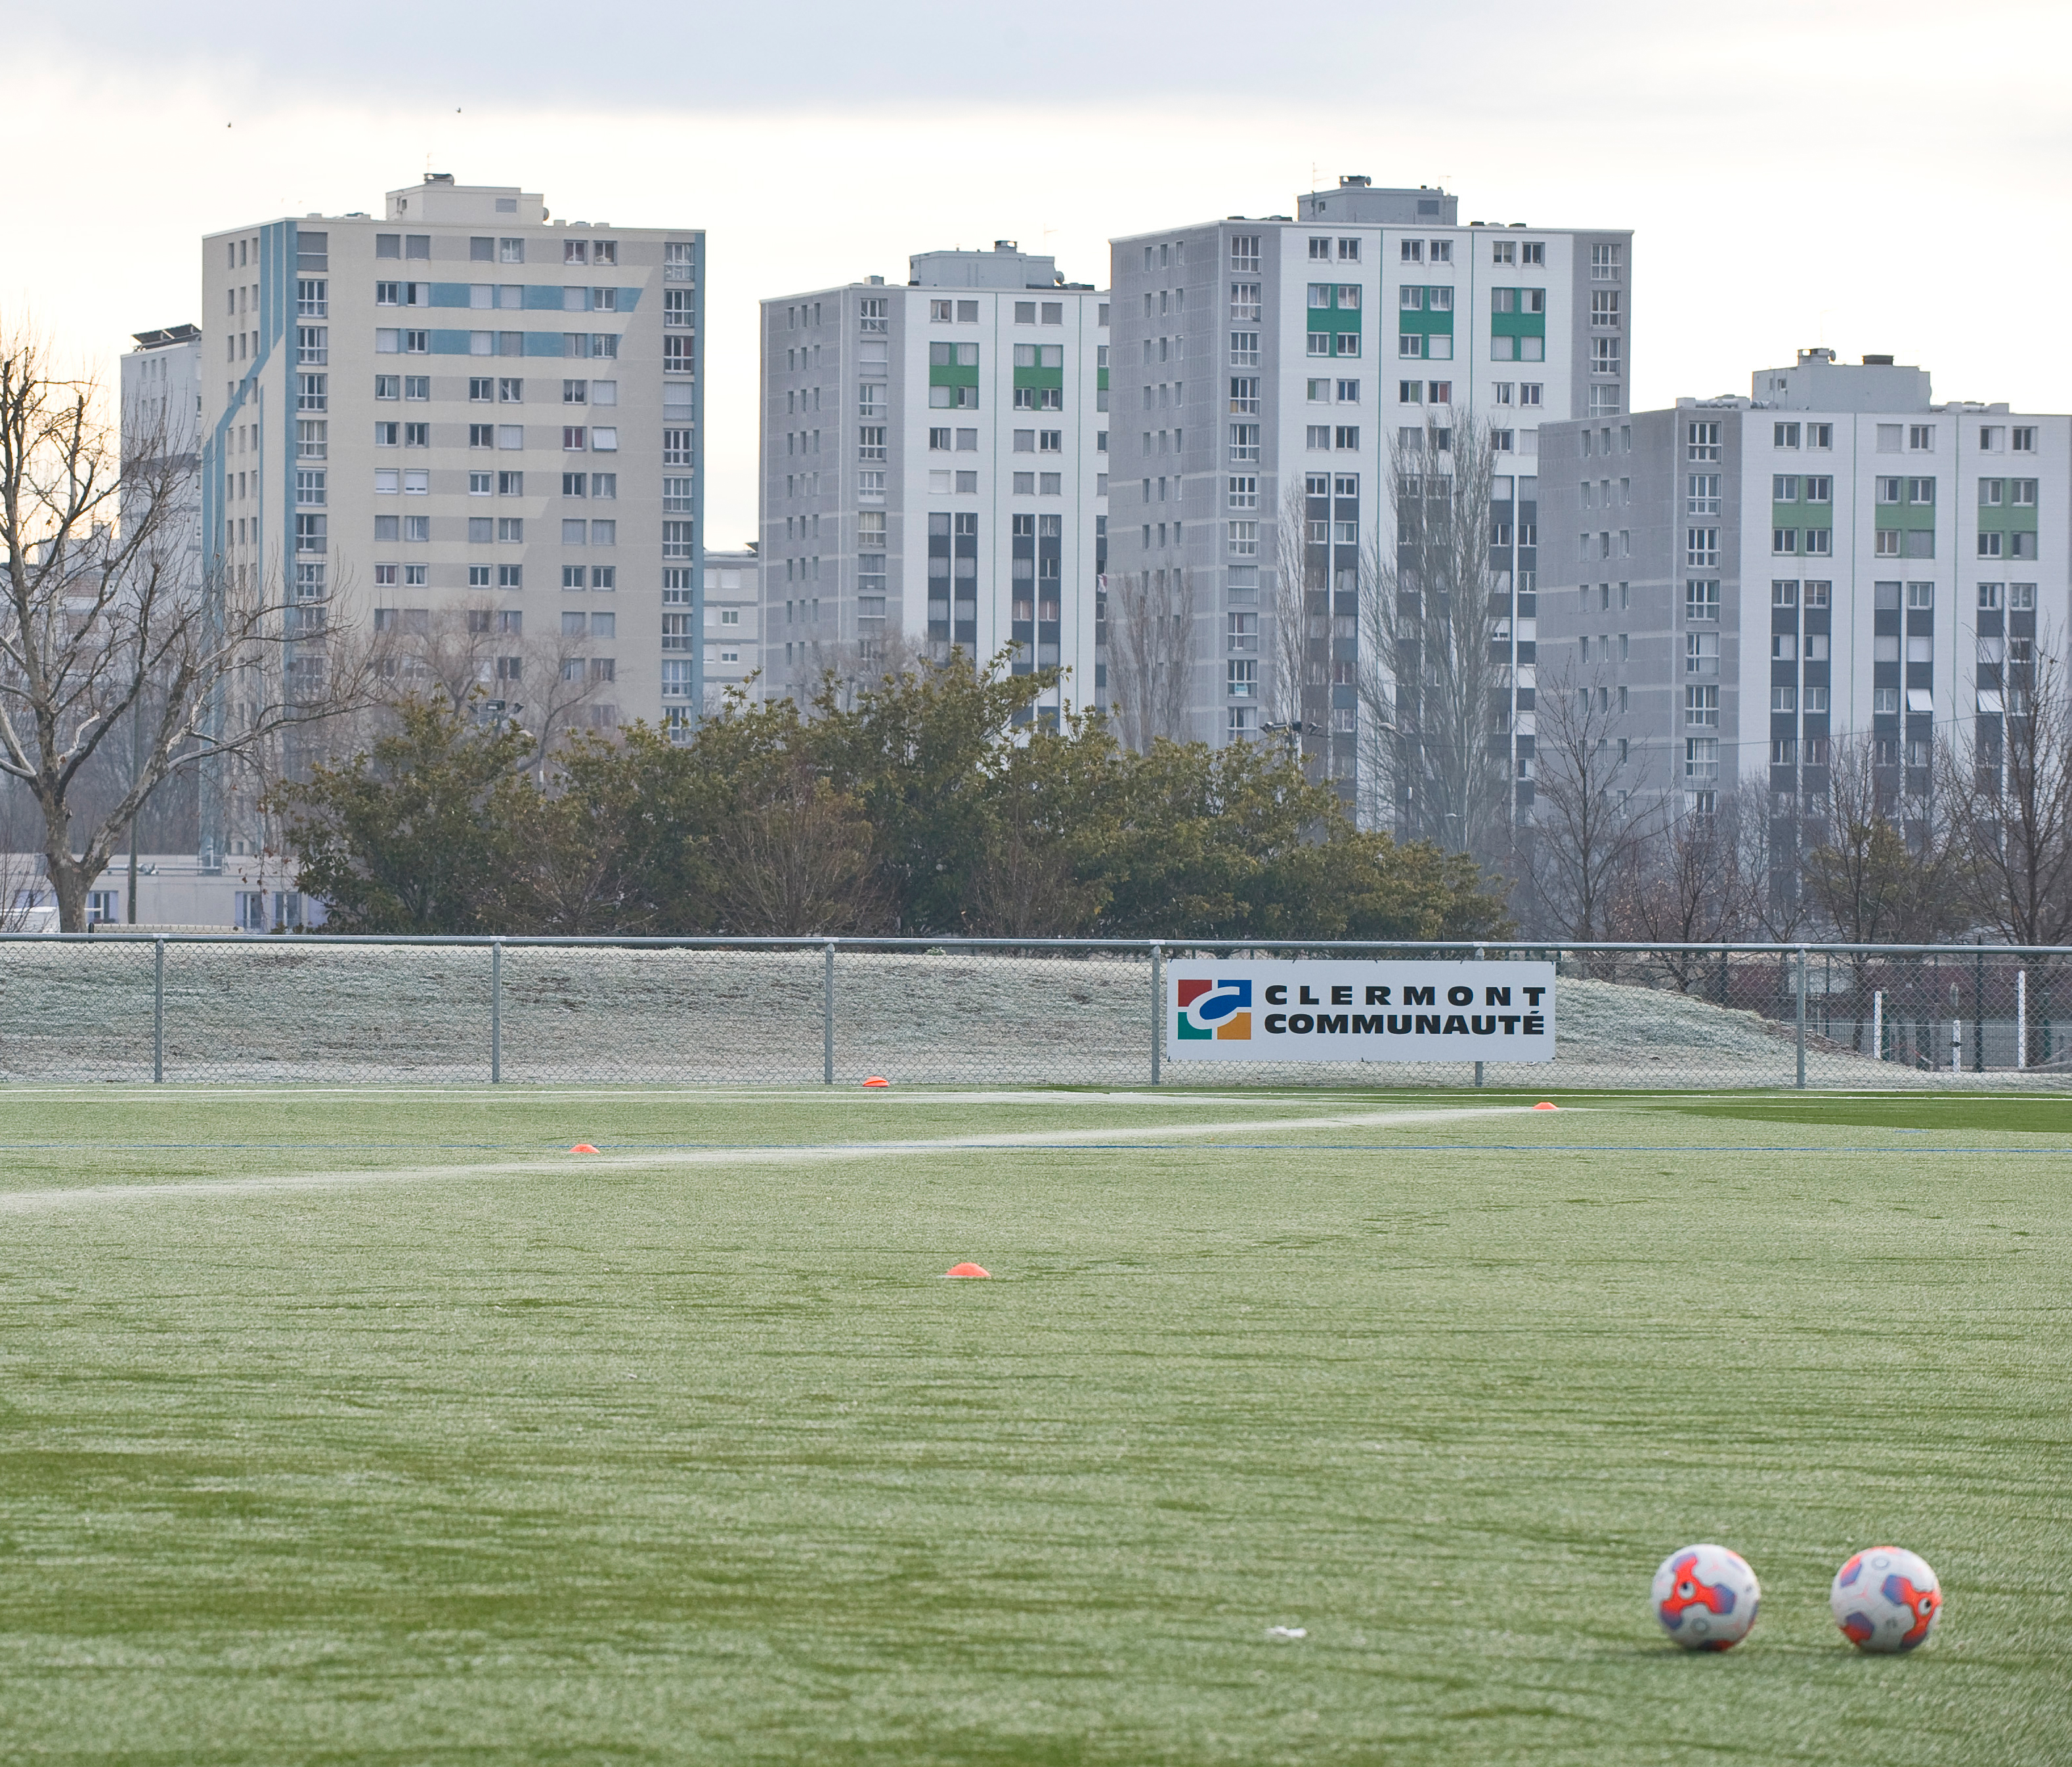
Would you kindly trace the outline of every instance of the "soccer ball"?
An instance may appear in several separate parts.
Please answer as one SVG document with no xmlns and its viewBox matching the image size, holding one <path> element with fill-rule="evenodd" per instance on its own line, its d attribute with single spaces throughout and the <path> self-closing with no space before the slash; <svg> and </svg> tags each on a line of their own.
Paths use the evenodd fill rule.
<svg viewBox="0 0 2072 1767">
<path fill-rule="evenodd" d="M 1852 1555 L 1838 1571 L 1831 1588 L 1831 1609 L 1838 1626 L 1859 1649 L 1877 1653 L 1906 1652 L 1916 1649 L 1931 1637 L 1940 1614 L 1942 1598 L 1936 1574 L 1926 1561 L 1910 1551 L 1881 1545 Z"/>
<path fill-rule="evenodd" d="M 1687 1650 L 1724 1651 L 1745 1637 L 1756 1621 L 1761 1593 L 1758 1580 L 1748 1563 L 1733 1551 L 1716 1544 L 1702 1543 L 1684 1547 L 1665 1559 L 1654 1576 L 1651 1600 L 1656 1617 L 1675 1643 Z"/>
</svg>

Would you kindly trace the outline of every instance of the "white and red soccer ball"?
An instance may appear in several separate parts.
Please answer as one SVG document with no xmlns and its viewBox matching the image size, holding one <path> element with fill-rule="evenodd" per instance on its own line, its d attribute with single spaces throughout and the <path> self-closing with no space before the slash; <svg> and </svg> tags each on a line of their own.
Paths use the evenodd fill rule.
<svg viewBox="0 0 2072 1767">
<path fill-rule="evenodd" d="M 1739 1554 L 1717 1544 L 1701 1543 L 1682 1548 L 1666 1559 L 1655 1575 L 1651 1600 L 1656 1617 L 1672 1641 L 1686 1650 L 1724 1651 L 1745 1638 L 1755 1622 L 1760 1602 L 1760 1585 L 1750 1566 Z"/>
<path fill-rule="evenodd" d="M 1912 1651 L 1933 1635 L 1942 1604 L 1936 1573 L 1921 1556 L 1904 1549 L 1880 1545 L 1852 1555 L 1838 1571 L 1831 1588 L 1830 1606 L 1837 1625 L 1860 1650 L 1882 1654 Z"/>
</svg>

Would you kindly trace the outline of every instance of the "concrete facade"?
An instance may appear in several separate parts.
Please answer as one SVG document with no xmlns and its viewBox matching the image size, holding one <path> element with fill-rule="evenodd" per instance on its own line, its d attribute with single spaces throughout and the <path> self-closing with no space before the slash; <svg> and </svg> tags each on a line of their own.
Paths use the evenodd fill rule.
<svg viewBox="0 0 2072 1767">
<path fill-rule="evenodd" d="M 687 726 L 701 701 L 696 639 L 702 499 L 703 234 L 697 228 L 632 228 L 550 219 L 540 195 L 432 175 L 387 195 L 382 213 L 283 219 L 212 234 L 203 243 L 203 288 L 208 341 L 200 378 L 204 545 L 208 567 L 238 586 L 261 586 L 291 604 L 327 603 L 328 623 L 378 623 L 440 609 L 494 608 L 505 630 L 533 635 L 583 618 L 591 721 L 602 729 L 639 719 Z M 693 649 L 681 656 L 662 649 L 664 592 L 671 587 L 691 594 Z M 520 709 L 524 682 L 486 679 L 495 703 Z M 302 623 L 319 667 L 322 644 L 314 618 Z"/>
<path fill-rule="evenodd" d="M 1608 423 L 1547 425 L 1540 438 L 1544 563 L 1538 627 L 1540 690 L 1603 692 L 1628 706 L 1626 729 L 1646 760 L 1635 786 L 1679 793 L 1696 809 L 1736 784 L 1767 791 L 1773 816 L 1786 816 L 1826 791 L 1830 743 L 1847 736 L 1868 738 L 1895 793 L 1925 797 L 1938 739 L 1996 750 L 2002 717 L 2027 683 L 2037 648 L 2072 622 L 2072 417 L 2024 414 L 2002 405 L 1933 401 L 1927 372 L 1878 358 L 1844 365 L 1823 349 L 1753 375 L 1750 396 L 1700 400 Z"/>
<path fill-rule="evenodd" d="M 729 689 L 741 689 L 753 701 L 762 697 L 755 676 L 761 662 L 761 593 L 757 555 L 752 548 L 726 551 L 707 549 L 704 555 L 703 643 L 705 713 L 709 716 L 721 710 Z M 666 609 L 664 644 L 668 647 L 675 637 Z"/>
<path fill-rule="evenodd" d="M 1301 717 L 1307 748 L 1351 795 L 1357 754 L 1359 619 L 1363 559 L 1392 554 L 1392 449 L 1421 438 L 1429 417 L 1445 429 L 1486 421 L 1498 431 L 1498 577 L 1511 614 L 1504 631 L 1519 689 L 1518 767 L 1530 775 L 1540 432 L 1544 423 L 1623 413 L 1631 371 L 1631 232 L 1458 222 L 1458 198 L 1438 189 L 1380 189 L 1356 177 L 1299 198 L 1295 216 L 1234 217 L 1112 240 L 1113 520 L 1109 572 L 1189 573 L 1195 602 L 1192 736 L 1218 744 L 1256 733 L 1272 639 L 1276 529 L 1292 491 L 1300 495 L 1311 572 L 1332 587 L 1308 594 Z"/>
<path fill-rule="evenodd" d="M 954 646 L 983 662 L 1010 645 L 1014 672 L 1054 664 L 1068 672 L 1037 713 L 1054 719 L 1064 705 L 1092 703 L 1100 688 L 1099 586 L 1106 551 L 1108 297 L 1089 285 L 1064 283 L 1052 260 L 998 241 L 992 251 L 917 254 L 903 288 L 872 280 L 762 303 L 761 573 L 763 692 L 810 699 L 824 667 L 846 671 L 902 653 L 946 659 Z"/>
</svg>

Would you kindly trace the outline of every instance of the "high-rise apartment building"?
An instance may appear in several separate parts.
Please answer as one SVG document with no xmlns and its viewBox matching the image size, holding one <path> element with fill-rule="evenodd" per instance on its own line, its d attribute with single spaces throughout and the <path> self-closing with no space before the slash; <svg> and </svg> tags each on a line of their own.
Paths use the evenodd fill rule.
<svg viewBox="0 0 2072 1767">
<path fill-rule="evenodd" d="M 178 544 L 178 568 L 183 580 L 199 584 L 202 563 L 201 491 L 199 466 L 204 343 L 201 331 L 190 323 L 133 334 L 136 347 L 120 358 L 119 401 L 122 458 L 131 476 L 149 483 L 150 475 L 130 473 L 132 462 L 164 458 L 177 463 L 186 476 L 171 480 L 183 490 L 183 507 L 164 532 L 167 544 Z M 134 513 L 125 506 L 123 519 L 130 520 Z"/>
<path fill-rule="evenodd" d="M 1051 259 L 1000 240 L 991 252 L 935 252 L 913 257 L 906 286 L 888 286 L 879 278 L 763 302 L 762 469 L 760 484 L 763 694 L 811 698 L 824 668 L 847 672 L 906 651 L 942 660 L 957 646 L 983 663 L 1010 645 L 1016 673 L 1054 664 L 1069 672 L 1035 714 L 1055 718 L 1063 704 L 1092 704 L 1100 689 L 1098 585 L 1106 562 L 1108 297 L 1089 284 L 1066 284 Z"/>
<path fill-rule="evenodd" d="M 1897 797 L 1926 797 L 1938 738 L 1988 756 L 2000 751 L 2003 721 L 2033 684 L 2038 643 L 2067 629 L 2072 565 L 2072 417 L 2020 414 L 2005 405 L 1932 401 L 1929 372 L 1877 355 L 1847 365 L 1823 348 L 1753 374 L 1751 397 L 1681 400 L 1674 409 L 1544 428 L 1540 454 L 1544 566 L 1538 618 L 1540 692 L 1590 692 L 1628 709 L 1620 729 L 1637 750 L 1633 788 L 1680 793 L 1700 811 L 1734 784 L 1768 792 L 1773 816 L 1788 819 L 1826 794 L 1832 742 L 1868 739 L 1883 784 Z"/>
<path fill-rule="evenodd" d="M 574 632 L 581 654 L 555 666 L 586 671 L 585 721 L 599 729 L 640 719 L 688 729 L 701 702 L 697 647 L 702 490 L 701 336 L 705 281 L 701 232 L 549 219 L 541 195 L 433 175 L 387 195 L 382 215 L 306 216 L 212 233 L 204 240 L 203 279 L 209 343 L 201 378 L 204 541 L 210 567 L 297 602 L 331 602 L 331 617 L 409 631 L 466 608 L 512 647 L 483 664 L 489 700 L 521 717 L 529 691 L 517 639 Z M 689 651 L 664 649 L 664 607 L 689 614 Z M 321 671 L 320 620 L 310 619 L 294 666 Z"/>
<path fill-rule="evenodd" d="M 1392 555 L 1395 542 L 1388 489 L 1395 450 L 1421 450 L 1431 429 L 1443 448 L 1460 425 L 1488 424 L 1498 449 L 1491 560 L 1511 615 L 1503 629 L 1521 712 L 1531 705 L 1538 432 L 1542 423 L 1623 413 L 1631 370 L 1631 233 L 1458 221 L 1458 198 L 1438 189 L 1382 189 L 1356 176 L 1299 198 L 1295 217 L 1229 218 L 1112 240 L 1112 482 L 1110 578 L 1135 572 L 1156 606 L 1192 606 L 1190 735 L 1216 744 L 1254 736 L 1270 663 L 1278 524 L 1300 520 L 1305 560 L 1305 672 L 1299 699 L 1305 747 L 1350 794 L 1356 751 L 1363 561 Z M 1515 754 L 1521 777 L 1530 772 L 1531 735 L 1521 731 Z"/>
</svg>

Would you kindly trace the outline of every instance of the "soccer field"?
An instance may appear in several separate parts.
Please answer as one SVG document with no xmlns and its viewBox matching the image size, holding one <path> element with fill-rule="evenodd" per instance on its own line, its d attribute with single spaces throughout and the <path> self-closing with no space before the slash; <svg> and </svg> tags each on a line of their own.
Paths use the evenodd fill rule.
<svg viewBox="0 0 2072 1767">
<path fill-rule="evenodd" d="M 0 1757 L 39 1763 L 1276 1763 L 2050 1762 L 2072 1761 L 2072 1100 L 1515 1095 L 100 1090 L 0 1093 Z M 1828 1617 L 1828 1579 L 1852 1549 L 1887 1541 L 1916 1549 L 1939 1572 L 1947 1605 L 1930 1648 L 1908 1658 L 1857 1654 Z M 1703 1539 L 1743 1552 L 1765 1589 L 1751 1641 L 1720 1657 L 1674 1650 L 1648 1611 L 1648 1579 L 1669 1551 Z M 966 1258 L 994 1280 L 944 1280 Z"/>
</svg>

